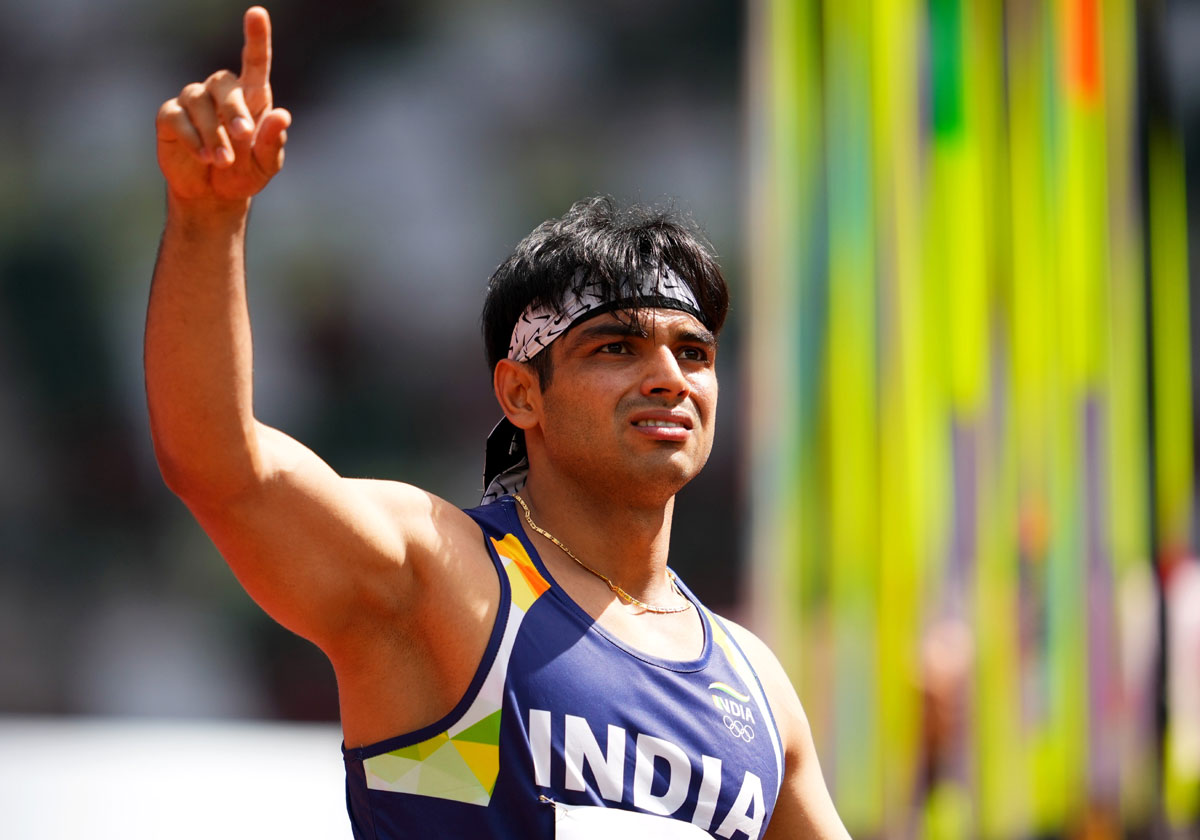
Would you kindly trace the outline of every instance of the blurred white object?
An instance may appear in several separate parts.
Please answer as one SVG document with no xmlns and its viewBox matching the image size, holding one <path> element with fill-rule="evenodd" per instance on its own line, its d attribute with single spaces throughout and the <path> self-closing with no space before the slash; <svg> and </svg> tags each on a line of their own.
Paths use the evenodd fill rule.
<svg viewBox="0 0 1200 840">
<path fill-rule="evenodd" d="M 1167 688 L 1169 743 L 1167 758 L 1178 777 L 1194 784 L 1200 780 L 1200 560 L 1188 556 L 1171 569 L 1165 584 L 1167 624 Z"/>
<path fill-rule="evenodd" d="M 344 770 L 340 755 L 341 733 L 336 725 L 245 722 L 185 722 L 126 719 L 25 718 L 0 716 L 0 836 L 8 840 L 55 840 L 73 838 L 136 840 L 287 837 L 291 840 L 351 837 L 344 796 Z"/>
</svg>

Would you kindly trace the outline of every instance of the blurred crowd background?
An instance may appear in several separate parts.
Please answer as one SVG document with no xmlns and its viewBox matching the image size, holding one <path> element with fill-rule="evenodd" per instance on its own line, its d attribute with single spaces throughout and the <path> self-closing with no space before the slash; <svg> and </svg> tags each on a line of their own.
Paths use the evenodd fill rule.
<svg viewBox="0 0 1200 840">
<path fill-rule="evenodd" d="M 671 562 L 706 601 L 768 637 L 789 669 L 808 710 L 827 779 L 856 838 L 1166 837 L 1200 830 L 1200 568 L 1196 558 L 1200 289 L 1194 278 L 1200 3 L 1118 0 L 774 0 L 428 1 L 273 4 L 275 101 L 293 112 L 285 172 L 255 201 L 248 256 L 258 415 L 309 444 L 343 474 L 410 480 L 467 507 L 478 500 L 483 438 L 497 418 L 477 325 L 485 279 L 525 232 L 587 194 L 674 205 L 700 222 L 721 258 L 735 297 L 719 360 L 722 397 L 714 459 L 679 501 Z M 152 137 L 155 110 L 186 83 L 239 63 L 241 3 L 50 0 L 36 5 L 0 0 L 0 715 L 334 721 L 333 674 L 316 648 L 273 625 L 246 597 L 181 504 L 162 485 L 151 455 L 141 379 L 141 326 L 164 204 Z"/>
</svg>

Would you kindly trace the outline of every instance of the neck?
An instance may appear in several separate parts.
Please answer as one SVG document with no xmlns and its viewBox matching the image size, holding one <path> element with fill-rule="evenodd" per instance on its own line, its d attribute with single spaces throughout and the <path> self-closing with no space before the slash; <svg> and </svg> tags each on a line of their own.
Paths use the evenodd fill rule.
<svg viewBox="0 0 1200 840">
<path fill-rule="evenodd" d="M 536 524 L 560 540 L 584 564 L 599 572 L 639 599 L 656 604 L 673 603 L 674 593 L 666 574 L 674 496 L 659 502 L 640 500 L 634 497 L 615 497 L 556 481 L 544 475 L 532 475 L 521 494 L 531 509 L 532 517 Z M 552 553 L 560 550 L 535 533 L 529 535 Z M 549 552 L 542 550 L 543 560 Z"/>
</svg>

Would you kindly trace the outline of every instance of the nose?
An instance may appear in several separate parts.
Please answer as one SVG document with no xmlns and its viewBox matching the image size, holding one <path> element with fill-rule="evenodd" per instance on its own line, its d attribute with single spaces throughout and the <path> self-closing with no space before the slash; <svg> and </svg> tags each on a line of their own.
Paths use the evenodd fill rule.
<svg viewBox="0 0 1200 840">
<path fill-rule="evenodd" d="M 690 386 L 677 358 L 669 347 L 660 346 L 648 357 L 647 368 L 642 384 L 642 395 L 678 400 L 688 395 Z"/>
</svg>

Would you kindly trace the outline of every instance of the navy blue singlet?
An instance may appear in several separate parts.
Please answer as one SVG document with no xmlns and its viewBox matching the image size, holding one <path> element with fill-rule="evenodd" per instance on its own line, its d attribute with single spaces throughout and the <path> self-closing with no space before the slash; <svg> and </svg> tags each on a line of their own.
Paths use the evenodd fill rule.
<svg viewBox="0 0 1200 840">
<path fill-rule="evenodd" d="M 480 527 L 502 584 L 496 625 L 472 683 L 457 708 L 432 726 L 363 748 L 344 750 L 350 818 L 356 840 L 404 838 L 453 838 L 465 840 L 607 840 L 621 833 L 625 838 L 758 840 L 765 829 L 783 777 L 782 746 L 760 682 L 724 625 L 679 584 L 701 615 L 706 637 L 701 655 L 693 661 L 669 661 L 646 655 L 608 634 L 555 584 L 522 530 L 512 497 L 467 512 Z"/>
</svg>

